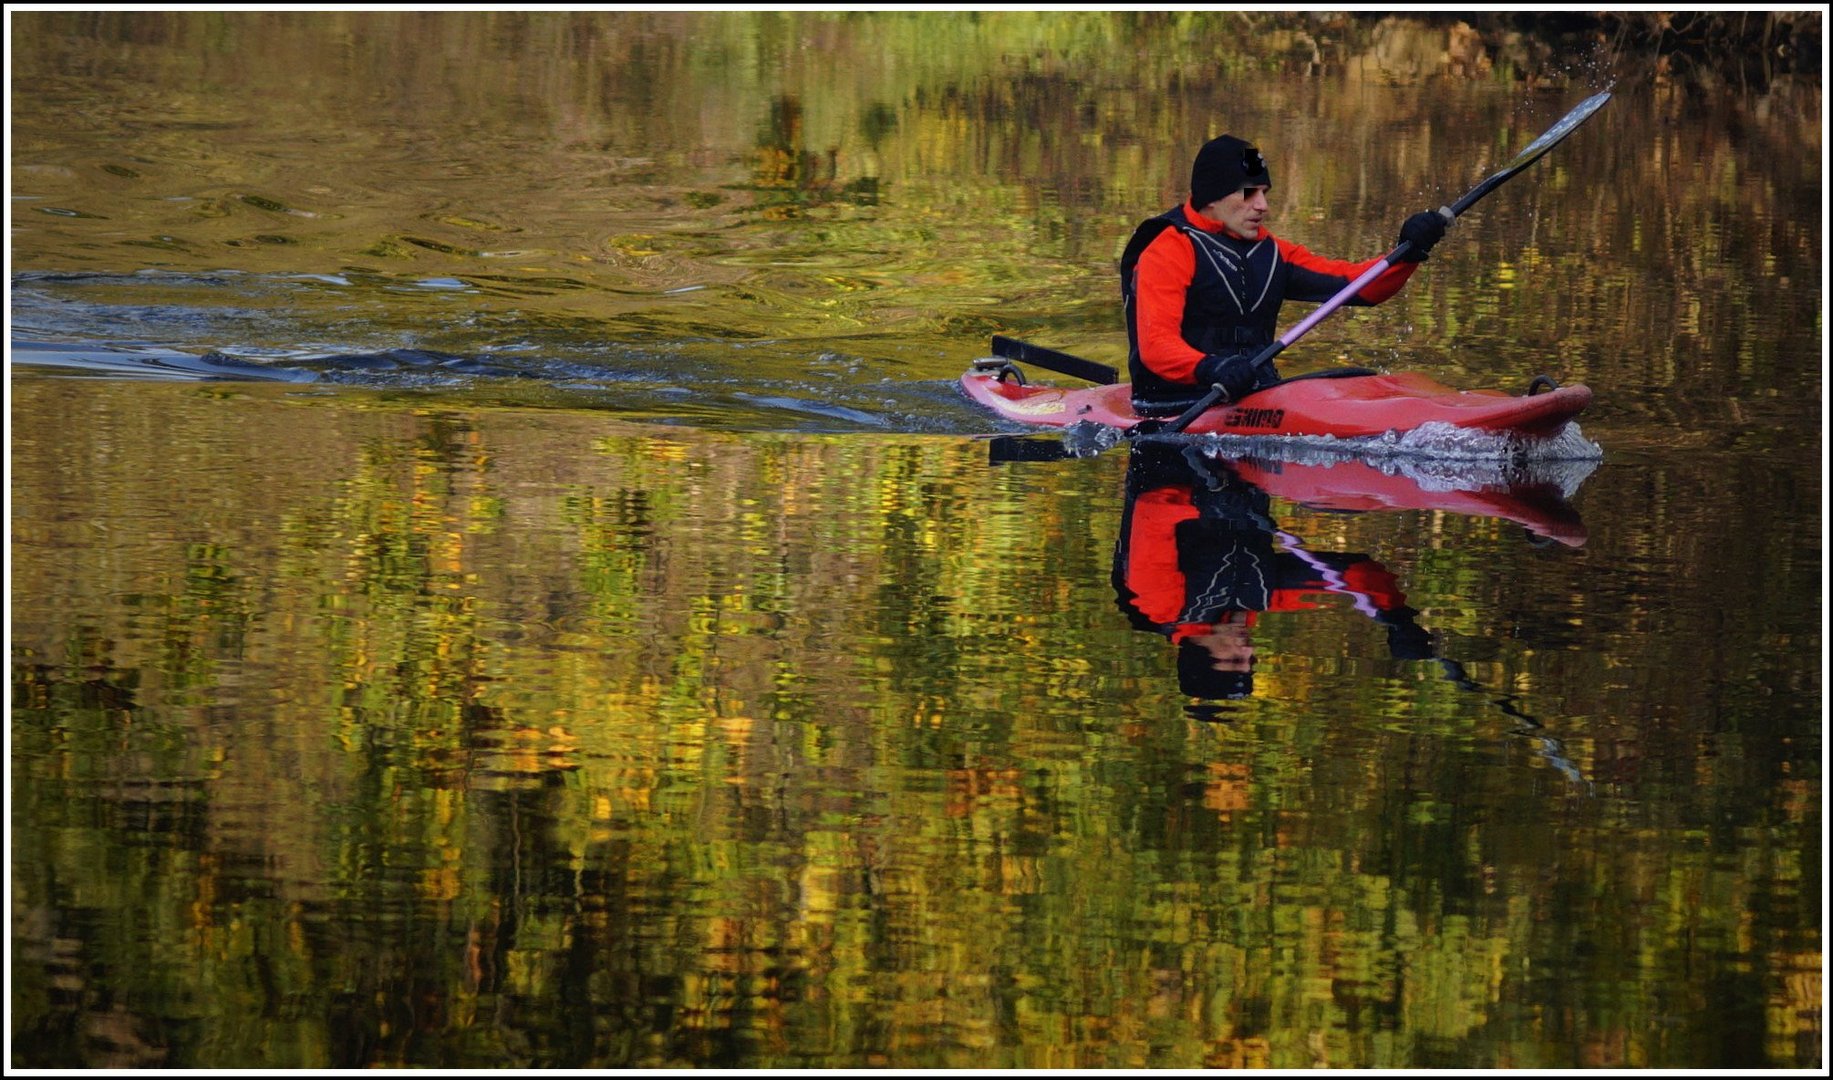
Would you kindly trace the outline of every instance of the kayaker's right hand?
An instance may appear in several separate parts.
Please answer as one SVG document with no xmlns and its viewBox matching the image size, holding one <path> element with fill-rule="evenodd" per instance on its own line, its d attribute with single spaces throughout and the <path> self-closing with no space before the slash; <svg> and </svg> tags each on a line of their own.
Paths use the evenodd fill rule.
<svg viewBox="0 0 1833 1080">
<path fill-rule="evenodd" d="M 1197 363 L 1195 375 L 1199 384 L 1205 386 L 1221 386 L 1225 402 L 1234 402 L 1259 388 L 1259 373 L 1250 354 L 1209 354 Z"/>
<path fill-rule="evenodd" d="M 1432 659 L 1434 654 L 1430 632 L 1410 621 L 1394 623 L 1388 626 L 1388 645 L 1391 656 L 1397 659 L 1415 660 Z"/>
</svg>

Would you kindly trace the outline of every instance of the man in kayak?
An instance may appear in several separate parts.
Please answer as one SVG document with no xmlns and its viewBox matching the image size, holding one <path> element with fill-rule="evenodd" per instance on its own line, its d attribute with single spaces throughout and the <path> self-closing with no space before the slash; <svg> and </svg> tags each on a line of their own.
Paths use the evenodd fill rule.
<svg viewBox="0 0 1833 1080">
<path fill-rule="evenodd" d="M 1161 634 L 1176 645 L 1179 686 L 1187 697 L 1214 700 L 1238 699 L 1252 694 L 1255 650 L 1250 631 L 1261 613 L 1312 609 L 1324 593 L 1346 594 L 1387 631 L 1389 653 L 1396 659 L 1423 659 L 1432 656 L 1429 632 L 1419 626 L 1392 572 L 1364 554 L 1277 551 L 1267 492 L 1241 479 L 1227 462 L 1204 455 L 1196 446 L 1171 446 L 1142 442 L 1131 448 L 1123 512 L 1112 571 L 1117 603 L 1136 628 Z"/>
<path fill-rule="evenodd" d="M 1129 338 L 1129 369 L 1135 410 L 1146 416 L 1181 412 L 1215 386 L 1222 386 L 1227 403 L 1278 380 L 1271 361 L 1255 366 L 1252 359 L 1275 340 L 1279 309 L 1286 299 L 1314 302 L 1329 300 L 1381 257 L 1355 263 L 1324 258 L 1265 230 L 1271 175 L 1258 149 L 1230 134 L 1206 142 L 1194 159 L 1188 203 L 1141 223 L 1126 247 L 1120 265 L 1122 297 Z M 1444 233 L 1447 221 L 1436 212 L 1423 211 L 1407 219 L 1399 234 L 1411 251 L 1361 290 L 1348 304 L 1365 306 L 1382 302 L 1398 292 Z"/>
</svg>

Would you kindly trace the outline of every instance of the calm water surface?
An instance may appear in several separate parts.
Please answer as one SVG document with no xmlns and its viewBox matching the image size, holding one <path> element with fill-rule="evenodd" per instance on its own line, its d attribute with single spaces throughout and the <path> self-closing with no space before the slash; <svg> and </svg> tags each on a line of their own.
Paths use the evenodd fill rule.
<svg viewBox="0 0 1833 1080">
<path fill-rule="evenodd" d="M 13 14 L 11 366 L 11 1064 L 37 1068 L 696 1067 L 1819 1068 L 1822 1057 L 1822 148 L 1819 80 L 1708 88 L 1638 79 L 1548 159 L 1484 200 L 1393 303 L 1331 319 L 1282 358 L 1288 371 L 1352 361 L 1513 389 L 1542 372 L 1593 386 L 1588 461 L 1306 460 L 1124 448 L 1013 462 L 953 382 L 998 331 L 1117 364 L 1124 349 L 1112 264 L 1135 221 L 1176 199 L 1192 147 L 1223 129 L 1258 138 L 1274 169 L 1275 229 L 1330 255 L 1380 253 L 1408 212 L 1455 198 L 1613 74 L 1593 63 L 1521 80 L 1499 46 L 1471 76 L 1438 68 L 1445 27 L 1267 23 L 1256 58 L 1208 16 L 60 13 Z M 1255 658 L 1247 697 L 1193 699 L 1174 643 L 1129 614 L 1123 559 L 1145 504 L 1177 482 L 1258 506 L 1263 549 L 1296 576 L 1243 635 Z"/>
</svg>

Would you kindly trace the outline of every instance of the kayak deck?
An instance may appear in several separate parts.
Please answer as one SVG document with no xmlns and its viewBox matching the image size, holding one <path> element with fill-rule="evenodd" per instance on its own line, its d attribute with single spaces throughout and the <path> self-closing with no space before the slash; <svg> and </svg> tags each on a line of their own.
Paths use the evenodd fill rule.
<svg viewBox="0 0 1833 1080">
<path fill-rule="evenodd" d="M 1407 432 L 1430 423 L 1535 436 L 1555 434 L 1590 403 L 1592 392 L 1581 383 L 1529 395 L 1512 395 L 1493 390 L 1459 391 L 1416 372 L 1293 379 L 1204 412 L 1185 429 L 1187 434 L 1379 436 L 1388 432 Z M 962 375 L 961 388 L 973 400 L 1011 422 L 1062 428 L 1082 421 L 1126 429 L 1142 419 L 1132 408 L 1128 384 L 1065 389 L 1001 379 L 1002 371 L 976 368 Z"/>
</svg>

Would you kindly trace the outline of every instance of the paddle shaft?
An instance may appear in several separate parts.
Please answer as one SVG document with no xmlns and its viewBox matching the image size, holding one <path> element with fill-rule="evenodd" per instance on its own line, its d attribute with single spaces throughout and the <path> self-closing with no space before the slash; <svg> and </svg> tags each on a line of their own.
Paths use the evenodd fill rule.
<svg viewBox="0 0 1833 1080">
<path fill-rule="evenodd" d="M 1448 226 L 1479 200 L 1536 161 L 1603 105 L 1611 96 L 1608 90 L 1585 100 L 1523 150 L 1507 167 L 1479 183 L 1454 203 L 1438 210 Z M 1253 358 L 1252 363 L 1256 367 L 1268 362 L 1353 297 L 1364 287 L 1411 251 L 1411 243 L 1403 240 L 1389 253 Z M 1167 433 L 1181 432 L 1199 416 L 1225 398 L 1226 392 L 1217 384 L 1195 404 L 1163 427 L 1150 429 Z M 1131 430 L 1145 428 L 1146 421 Z"/>
<path fill-rule="evenodd" d="M 1027 363 L 1101 385 L 1110 385 L 1118 382 L 1118 373 L 1115 368 L 1051 349 L 1001 335 L 994 335 L 990 341 L 993 356 Z M 1410 245 L 1402 244 L 1299 322 L 1253 359 L 1255 365 L 1270 362 L 1278 353 L 1301 337 L 1391 265 Z M 1214 396 L 1220 392 L 1212 390 L 1212 397 L 1204 399 L 1191 415 L 1191 419 L 1215 403 Z M 1190 420 L 1184 420 L 1175 430 L 1181 430 Z"/>
<path fill-rule="evenodd" d="M 1348 301 L 1411 249 L 1410 243 L 1403 241 L 1389 255 L 1378 261 L 1314 311 L 1254 357 L 1251 362 L 1254 368 L 1269 363 L 1282 351 L 1308 332 L 1326 317 Z M 1227 395 L 1221 385 L 1214 385 L 1202 398 L 1160 430 L 1167 433 L 1178 433 Z"/>
</svg>

